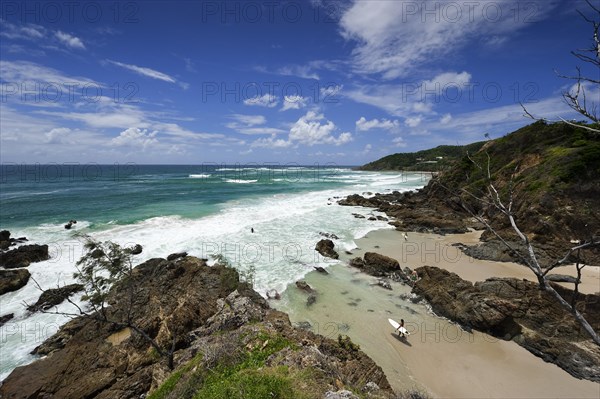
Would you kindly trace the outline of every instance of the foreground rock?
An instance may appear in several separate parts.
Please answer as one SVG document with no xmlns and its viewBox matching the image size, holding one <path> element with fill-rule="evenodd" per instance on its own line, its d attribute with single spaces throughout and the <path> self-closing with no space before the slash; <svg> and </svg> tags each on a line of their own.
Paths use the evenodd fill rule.
<svg viewBox="0 0 600 399">
<path fill-rule="evenodd" d="M 49 289 L 43 292 L 35 304 L 31 305 L 27 307 L 28 311 L 32 312 L 39 311 L 44 311 L 49 309 L 61 303 L 72 295 L 83 290 L 83 285 L 79 284 L 71 284 L 59 288 Z"/>
<path fill-rule="evenodd" d="M 10 238 L 11 233 L 7 230 L 1 230 L 0 233 L 0 250 L 4 251 L 5 250 L 14 245 L 26 242 L 28 240 L 24 237 L 14 238 Z"/>
<path fill-rule="evenodd" d="M 572 315 L 557 304 L 554 298 L 544 291 L 540 291 L 538 285 L 532 282 L 508 278 L 494 278 L 474 284 L 462 279 L 456 274 L 434 267 L 425 266 L 417 269 L 420 279 L 415 285 L 413 292 L 427 300 L 437 314 L 446 317 L 468 328 L 473 328 L 505 340 L 512 340 L 548 362 L 553 362 L 575 377 L 600 382 L 600 349 L 574 319 Z M 600 328 L 600 295 L 580 295 L 577 306 L 597 332 Z M 555 287 L 566 300 L 571 301 L 571 291 L 557 285 Z"/>
<path fill-rule="evenodd" d="M 0 270 L 0 296 L 8 292 L 16 291 L 26 285 L 29 280 L 30 276 L 30 272 L 25 269 L 18 269 L 14 270 Z"/>
<path fill-rule="evenodd" d="M 49 259 L 48 249 L 48 245 L 42 245 L 34 244 L 32 245 L 24 245 L 12 250 L 6 252 L 0 253 L 0 266 L 7 268 L 20 268 L 29 266 L 31 263 L 43 261 Z"/>
<path fill-rule="evenodd" d="M 328 257 L 334 259 L 338 259 L 339 257 L 338 253 L 334 250 L 334 243 L 329 239 L 321 239 L 316 245 L 315 250 L 321 254 L 323 256 Z"/>
<path fill-rule="evenodd" d="M 39 347 L 37 353 L 48 355 L 32 364 L 15 369 L 0 387 L 0 396 L 4 398 L 136 398 L 145 397 L 149 392 L 159 390 L 162 398 L 187 398 L 216 389 L 239 389 L 250 383 L 259 390 L 266 383 L 277 397 L 289 397 L 301 392 L 309 397 L 324 397 L 326 392 L 346 389 L 356 392 L 375 386 L 379 388 L 371 398 L 393 398 L 393 393 L 383 372 L 371 359 L 352 345 L 341 346 L 338 342 L 292 326 L 286 314 L 269 308 L 266 301 L 239 279 L 236 271 L 219 265 L 208 267 L 203 260 L 188 256 L 174 261 L 152 259 L 135 268 L 134 281 L 138 289 L 131 317 L 162 348 L 174 348 L 174 375 L 166 366 L 165 360 L 137 333 L 91 319 L 77 318 L 64 325 L 60 331 Z M 111 306 L 106 312 L 113 318 L 124 316 L 127 291 L 116 289 L 111 292 Z"/>
<path fill-rule="evenodd" d="M 0 327 L 1 327 L 7 322 L 14 318 L 14 314 L 12 313 L 8 314 L 5 315 L 1 316 L 0 317 Z"/>
</svg>

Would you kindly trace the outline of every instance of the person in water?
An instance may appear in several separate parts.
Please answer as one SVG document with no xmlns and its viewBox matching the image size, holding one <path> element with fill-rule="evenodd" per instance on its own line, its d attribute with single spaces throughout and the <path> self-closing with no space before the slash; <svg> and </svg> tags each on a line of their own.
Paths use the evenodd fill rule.
<svg viewBox="0 0 600 399">
<path fill-rule="evenodd" d="M 255 228 L 251 227 L 251 233 L 254 233 L 254 229 Z"/>
</svg>

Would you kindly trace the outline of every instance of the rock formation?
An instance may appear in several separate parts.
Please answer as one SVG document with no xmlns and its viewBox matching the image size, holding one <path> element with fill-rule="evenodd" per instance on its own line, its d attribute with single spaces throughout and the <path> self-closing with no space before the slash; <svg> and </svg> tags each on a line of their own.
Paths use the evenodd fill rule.
<svg viewBox="0 0 600 399">
<path fill-rule="evenodd" d="M 492 278 L 474 285 L 455 274 L 435 267 L 425 266 L 416 269 L 420 278 L 414 287 L 413 292 L 427 300 L 435 313 L 457 322 L 468 329 L 473 328 L 505 340 L 512 340 L 546 361 L 554 363 L 576 377 L 600 382 L 600 349 L 574 319 L 572 315 L 559 305 L 551 295 L 539 289 L 537 283 L 511 278 Z M 580 295 L 576 305 L 596 330 L 600 329 L 600 295 Z M 558 285 L 554 287 L 570 302 L 572 291 Z"/>
</svg>

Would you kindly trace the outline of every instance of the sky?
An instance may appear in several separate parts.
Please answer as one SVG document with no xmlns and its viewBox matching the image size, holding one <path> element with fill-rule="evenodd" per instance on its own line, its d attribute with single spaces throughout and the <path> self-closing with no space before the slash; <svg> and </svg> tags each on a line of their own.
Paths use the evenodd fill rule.
<svg viewBox="0 0 600 399">
<path fill-rule="evenodd" d="M 267 0 L 263 1 L 4 1 L 0 4 L 0 163 L 134 163 L 155 164 L 254 163 L 359 165 L 395 152 L 411 152 L 444 144 L 461 145 L 502 136 L 533 121 L 523 116 L 522 102 L 533 115 L 552 119 L 577 117 L 563 102 L 560 93 L 573 88 L 573 82 L 557 75 L 573 75 L 581 63 L 570 52 L 590 45 L 592 29 L 575 10 L 594 16 L 584 1 L 539 0 L 533 1 Z M 591 91 L 589 98 L 600 97 L 600 93 Z"/>
</svg>

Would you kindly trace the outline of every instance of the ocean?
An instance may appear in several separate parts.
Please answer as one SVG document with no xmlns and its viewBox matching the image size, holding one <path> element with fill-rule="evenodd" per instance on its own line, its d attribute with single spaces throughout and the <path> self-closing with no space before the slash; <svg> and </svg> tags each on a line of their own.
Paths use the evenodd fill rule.
<svg viewBox="0 0 600 399">
<path fill-rule="evenodd" d="M 216 254 L 224 255 L 234 267 L 243 272 L 253 271 L 255 289 L 264 296 L 269 289 L 281 291 L 318 266 L 326 267 L 338 261 L 322 257 L 313 249 L 324 233 L 334 234 L 339 238 L 334 240 L 337 252 L 356 248 L 355 240 L 376 229 L 391 228 L 385 221 L 367 219 L 379 214 L 365 208 L 343 207 L 335 203 L 341 197 L 356 193 L 368 196 L 375 192 L 407 191 L 423 187 L 430 177 L 427 173 L 364 172 L 338 165 L 291 165 L 269 164 L 237 165 L 138 165 L 134 164 L 96 165 L 63 164 L 41 165 L 2 164 L 0 171 L 0 230 L 11 230 L 11 237 L 27 237 L 30 243 L 48 244 L 51 257 L 48 261 L 31 264 L 28 268 L 33 277 L 26 286 L 17 291 L 0 296 L 0 316 L 13 312 L 15 317 L 0 328 L 0 381 L 16 367 L 31 362 L 36 358 L 28 353 L 54 333 L 68 318 L 64 316 L 27 312 L 24 305 L 34 303 L 44 289 L 53 288 L 74 282 L 75 263 L 82 255 L 86 235 L 101 241 L 109 240 L 124 245 L 142 244 L 143 253 L 135 257 L 136 263 L 182 251 L 212 261 Z M 72 305 L 65 303 L 58 306 L 62 311 L 73 311 Z M 71 230 L 63 226 L 71 219 L 78 221 Z M 363 214 L 366 218 L 355 218 L 352 213 Z"/>
</svg>

